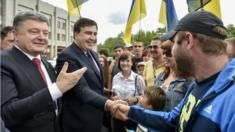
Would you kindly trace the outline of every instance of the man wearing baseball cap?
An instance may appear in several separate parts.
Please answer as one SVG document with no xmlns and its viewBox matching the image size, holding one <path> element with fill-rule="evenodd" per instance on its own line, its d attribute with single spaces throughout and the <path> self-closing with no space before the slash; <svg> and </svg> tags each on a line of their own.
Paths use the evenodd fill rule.
<svg viewBox="0 0 235 132">
<path fill-rule="evenodd" d="M 193 75 L 195 79 L 195 81 L 189 88 L 188 92 L 178 105 L 170 112 L 151 111 L 137 106 L 116 105 L 113 109 L 113 115 L 121 119 L 125 119 L 129 118 L 138 122 L 147 127 L 163 131 L 179 131 L 202 132 L 207 131 L 213 132 L 222 131 L 231 132 L 235 130 L 235 95 L 234 97 L 235 89 L 235 59 L 229 60 L 226 54 L 226 43 L 224 40 L 227 35 L 227 31 L 221 20 L 211 13 L 203 11 L 198 11 L 196 12 L 190 13 L 181 19 L 175 29 L 171 32 L 163 36 L 162 40 L 172 40 L 174 44 L 172 51 L 173 56 L 176 61 L 177 69 L 182 72 L 187 72 Z"/>
</svg>

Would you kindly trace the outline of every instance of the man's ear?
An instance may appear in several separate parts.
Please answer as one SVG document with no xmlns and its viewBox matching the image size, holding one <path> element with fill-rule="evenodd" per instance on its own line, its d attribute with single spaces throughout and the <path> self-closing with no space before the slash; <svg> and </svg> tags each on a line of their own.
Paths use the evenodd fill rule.
<svg viewBox="0 0 235 132">
<path fill-rule="evenodd" d="M 186 48 L 187 50 L 192 49 L 195 45 L 195 43 L 194 38 L 192 33 L 188 32 L 186 32 L 186 36 L 187 44 Z"/>
</svg>

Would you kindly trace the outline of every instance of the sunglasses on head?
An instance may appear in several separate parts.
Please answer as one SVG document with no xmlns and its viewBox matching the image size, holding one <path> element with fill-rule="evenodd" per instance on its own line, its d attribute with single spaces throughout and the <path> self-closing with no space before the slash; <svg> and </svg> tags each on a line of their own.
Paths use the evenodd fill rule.
<svg viewBox="0 0 235 132">
<path fill-rule="evenodd" d="M 156 45 L 151 45 L 147 47 L 151 49 L 154 48 L 152 49 L 157 49 L 159 47 Z"/>
<path fill-rule="evenodd" d="M 167 57 L 172 57 L 171 50 L 172 49 L 164 49 L 163 51 L 163 55 L 165 55 Z"/>
</svg>

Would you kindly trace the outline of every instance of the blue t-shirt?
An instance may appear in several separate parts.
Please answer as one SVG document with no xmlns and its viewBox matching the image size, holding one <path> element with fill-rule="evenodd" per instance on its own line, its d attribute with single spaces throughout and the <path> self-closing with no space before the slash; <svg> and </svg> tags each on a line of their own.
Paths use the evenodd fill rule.
<svg viewBox="0 0 235 132">
<path fill-rule="evenodd" d="M 184 129 L 186 126 L 193 112 L 195 107 L 199 104 L 201 100 L 208 90 L 211 88 L 214 83 L 216 79 L 219 74 L 220 73 L 216 73 L 216 74 L 200 82 L 196 82 L 196 84 L 194 88 L 187 98 L 187 99 L 183 107 L 182 111 L 180 115 L 179 126 L 179 131 L 184 131 Z"/>
</svg>

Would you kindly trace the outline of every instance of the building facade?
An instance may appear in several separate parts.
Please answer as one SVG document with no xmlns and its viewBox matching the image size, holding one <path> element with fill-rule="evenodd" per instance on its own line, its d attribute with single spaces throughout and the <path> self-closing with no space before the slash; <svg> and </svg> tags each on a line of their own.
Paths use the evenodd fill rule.
<svg viewBox="0 0 235 132">
<path fill-rule="evenodd" d="M 49 22 L 49 44 L 47 49 L 44 54 L 47 59 L 52 59 L 57 56 L 58 53 L 60 52 L 72 42 L 73 38 L 73 26 L 74 24 L 79 18 L 74 17 L 69 15 L 68 12 L 60 8 L 54 6 L 46 2 L 45 2 L 38 0 L 1 0 L 0 7 L 0 12 L 1 16 L 0 17 L 0 29 L 1 29 L 5 26 L 12 26 L 14 17 L 16 14 L 22 11 L 31 11 L 38 12 L 42 14 L 48 18 Z"/>
</svg>

